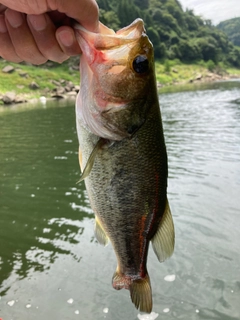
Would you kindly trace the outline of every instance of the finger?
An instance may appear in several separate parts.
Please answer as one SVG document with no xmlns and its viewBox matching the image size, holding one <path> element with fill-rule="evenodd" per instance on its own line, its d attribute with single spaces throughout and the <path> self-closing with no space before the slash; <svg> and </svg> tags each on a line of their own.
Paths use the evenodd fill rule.
<svg viewBox="0 0 240 320">
<path fill-rule="evenodd" d="M 21 62 L 22 60 L 16 53 L 9 35 L 5 21 L 5 19 L 4 15 L 0 15 L 0 56 L 4 59 L 17 63 Z"/>
<path fill-rule="evenodd" d="M 0 5 L 0 13 L 2 13 L 6 10 L 6 6 L 5 6 L 1 4 Z"/>
<path fill-rule="evenodd" d="M 51 10 L 57 10 L 57 11 L 65 13 L 67 16 L 72 18 L 77 21 L 84 27 L 90 31 L 97 32 L 99 31 L 99 23 L 98 19 L 99 15 L 97 2 L 94 0 L 70 0 L 66 1 L 60 0 L 59 1 L 55 0 L 48 0 L 48 5 Z"/>
<path fill-rule="evenodd" d="M 25 15 L 16 11 L 9 9 L 5 10 L 6 24 L 12 43 L 14 48 L 17 55 L 23 60 L 37 65 L 45 63 L 48 60 L 42 54 L 39 50 L 31 33 L 27 23 Z"/>
<path fill-rule="evenodd" d="M 77 55 L 81 53 L 81 50 L 75 36 L 75 34 L 72 28 L 67 26 L 65 26 L 57 29 L 56 33 L 56 37 L 58 41 L 60 46 L 65 53 L 69 56 L 72 56 Z"/>
<path fill-rule="evenodd" d="M 49 10 L 47 2 L 49 1 L 45 1 L 31 0 L 32 1 L 26 0 L 22 0 L 18 1 L 14 0 L 1 0 L 1 3 L 2 5 L 17 11 L 29 14 L 40 14 Z"/>
<path fill-rule="evenodd" d="M 37 46 L 39 50 L 46 59 L 61 63 L 62 62 L 69 58 L 69 57 L 61 48 L 56 38 L 55 34 L 56 32 L 56 28 L 47 14 L 43 14 L 39 15 L 28 15 L 27 20 L 29 27 L 34 38 Z"/>
</svg>

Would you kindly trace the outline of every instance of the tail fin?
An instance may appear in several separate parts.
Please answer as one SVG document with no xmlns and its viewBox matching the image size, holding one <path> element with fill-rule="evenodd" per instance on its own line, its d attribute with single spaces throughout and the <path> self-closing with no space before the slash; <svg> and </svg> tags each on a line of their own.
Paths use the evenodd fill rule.
<svg viewBox="0 0 240 320">
<path fill-rule="evenodd" d="M 152 309 L 152 294 L 150 280 L 148 274 L 143 278 L 134 279 L 133 277 L 124 275 L 117 272 L 116 272 L 113 277 L 113 283 L 112 281 L 113 287 L 117 290 L 119 290 L 123 288 L 131 290 L 130 291 L 131 299 L 133 303 L 138 310 L 139 308 L 141 312 L 151 313 Z"/>
<path fill-rule="evenodd" d="M 130 286 L 130 293 L 132 301 L 137 309 L 140 309 L 141 312 L 151 313 L 152 309 L 152 294 L 150 280 L 150 279 L 147 273 L 144 279 L 133 280 L 132 284 Z"/>
</svg>

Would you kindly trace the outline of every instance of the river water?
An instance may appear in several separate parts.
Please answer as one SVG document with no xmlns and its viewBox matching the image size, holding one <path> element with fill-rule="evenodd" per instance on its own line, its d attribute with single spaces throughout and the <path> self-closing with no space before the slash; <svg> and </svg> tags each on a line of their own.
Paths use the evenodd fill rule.
<svg viewBox="0 0 240 320">
<path fill-rule="evenodd" d="M 119 320 L 129 320 L 142 319 L 132 304 L 127 290 L 115 291 L 111 286 L 111 279 L 116 267 L 116 261 L 111 245 L 105 248 L 98 244 L 93 235 L 93 217 L 83 184 L 76 184 L 80 174 L 77 155 L 78 145 L 75 124 L 74 102 L 54 101 L 32 106 L 26 105 L 5 109 L 0 114 L 0 317 L 4 320 L 65 320 L 79 319 L 98 320 L 102 319 Z M 173 257 L 161 265 L 150 247 L 148 268 L 151 279 L 153 295 L 153 314 L 148 319 L 176 319 L 193 320 L 197 319 L 240 320 L 240 314 L 240 81 L 207 85 L 191 91 L 160 94 L 162 114 L 169 159 L 169 181 L 168 193 L 176 230 L 176 247 Z"/>
</svg>

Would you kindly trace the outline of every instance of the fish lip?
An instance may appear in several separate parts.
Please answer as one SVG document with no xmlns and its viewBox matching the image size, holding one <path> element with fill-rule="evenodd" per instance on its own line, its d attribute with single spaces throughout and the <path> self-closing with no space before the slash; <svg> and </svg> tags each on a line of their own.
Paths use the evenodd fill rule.
<svg viewBox="0 0 240 320">
<path fill-rule="evenodd" d="M 110 38 L 114 37 L 114 38 L 129 39 L 137 39 L 141 37 L 143 33 L 147 34 L 146 33 L 143 20 L 141 18 L 137 18 L 129 25 L 121 29 L 116 32 L 114 30 L 107 27 L 100 22 L 100 34 L 102 28 L 105 31 L 103 35 L 105 38 L 105 36 Z M 86 34 L 91 35 L 96 38 L 96 33 L 90 31 L 85 29 L 85 28 L 77 22 L 73 24 L 73 28 L 82 32 Z M 133 32 L 131 31 L 135 31 L 135 33 Z M 107 31 L 108 33 L 105 32 Z"/>
<path fill-rule="evenodd" d="M 101 23 L 100 24 L 100 33 L 96 33 L 86 30 L 84 27 L 77 23 L 73 25 L 77 39 L 79 39 L 81 45 L 81 42 L 88 42 L 86 43 L 92 42 L 91 46 L 97 50 L 104 51 L 110 50 L 116 47 L 116 45 L 121 46 L 127 45 L 134 42 L 138 41 L 143 35 L 146 35 L 146 31 L 144 27 L 144 23 L 142 19 L 138 18 L 133 21 L 130 25 L 121 29 L 116 32 L 110 29 Z M 102 29 L 104 33 L 101 33 Z M 83 52 L 84 54 L 84 49 Z"/>
</svg>

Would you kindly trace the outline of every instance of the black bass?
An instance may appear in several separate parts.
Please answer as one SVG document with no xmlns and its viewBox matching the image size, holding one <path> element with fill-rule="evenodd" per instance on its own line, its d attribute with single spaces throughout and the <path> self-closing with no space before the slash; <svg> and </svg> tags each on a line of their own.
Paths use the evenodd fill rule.
<svg viewBox="0 0 240 320">
<path fill-rule="evenodd" d="M 92 208 L 95 214 L 95 235 L 98 241 L 105 246 L 111 240 L 117 259 L 117 268 L 112 280 L 113 287 L 118 290 L 124 288 L 130 290 L 131 300 L 140 311 L 151 313 L 152 307 L 152 296 L 151 287 L 146 265 L 150 240 L 160 262 L 171 256 L 174 249 L 174 228 L 172 218 L 167 199 L 167 157 L 156 85 L 154 66 L 153 47 L 146 34 L 142 19 L 137 19 L 130 25 L 116 32 L 102 25 L 98 34 L 89 32 L 79 25 L 75 26 L 77 38 L 82 51 L 80 69 L 81 79 L 80 90 L 76 104 L 77 128 L 80 147 L 79 152 L 79 158 L 82 175 L 80 181 L 84 179 Z"/>
</svg>

